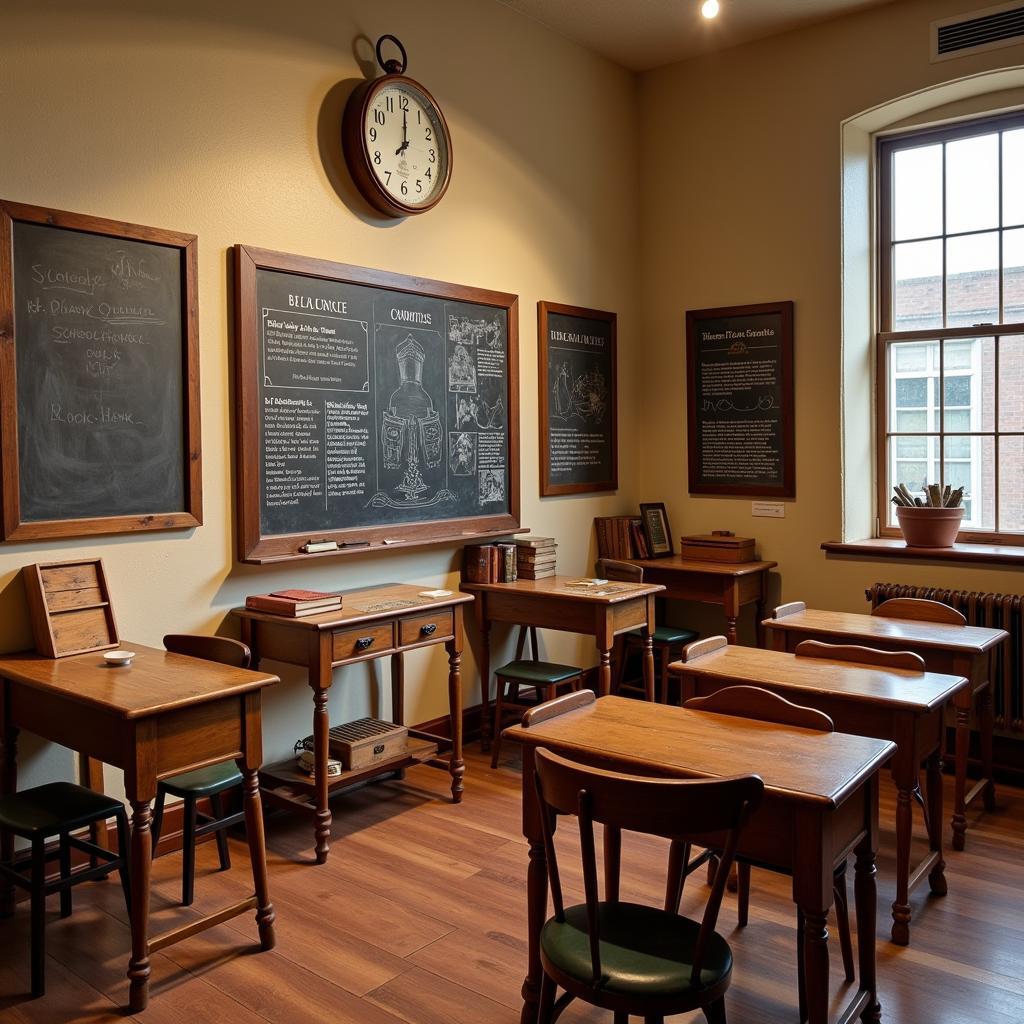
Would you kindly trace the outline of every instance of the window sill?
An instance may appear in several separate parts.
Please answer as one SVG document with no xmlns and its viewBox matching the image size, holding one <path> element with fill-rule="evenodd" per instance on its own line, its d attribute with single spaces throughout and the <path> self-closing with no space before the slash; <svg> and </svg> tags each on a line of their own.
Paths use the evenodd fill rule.
<svg viewBox="0 0 1024 1024">
<path fill-rule="evenodd" d="M 832 541 L 822 543 L 820 548 L 829 554 L 877 559 L 919 560 L 998 565 L 1024 568 L 1024 546 L 958 543 L 951 548 L 924 548 L 907 546 L 902 539 L 890 538 L 876 538 L 847 543 Z"/>
</svg>

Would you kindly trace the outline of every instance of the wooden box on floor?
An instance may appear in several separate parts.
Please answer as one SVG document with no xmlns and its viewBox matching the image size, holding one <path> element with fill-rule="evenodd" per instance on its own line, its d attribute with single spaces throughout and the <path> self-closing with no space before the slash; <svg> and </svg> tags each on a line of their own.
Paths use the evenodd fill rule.
<svg viewBox="0 0 1024 1024">
<path fill-rule="evenodd" d="M 101 558 L 74 561 L 30 564 L 22 568 L 36 649 L 43 656 L 57 658 L 118 647 L 119 642 L 117 629 Z"/>
</svg>

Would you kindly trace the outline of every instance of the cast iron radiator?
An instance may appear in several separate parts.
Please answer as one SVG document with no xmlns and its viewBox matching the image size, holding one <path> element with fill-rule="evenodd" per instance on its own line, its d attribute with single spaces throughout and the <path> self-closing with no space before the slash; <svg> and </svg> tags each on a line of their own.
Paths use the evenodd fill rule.
<svg viewBox="0 0 1024 1024">
<path fill-rule="evenodd" d="M 1018 595 L 942 589 L 890 583 L 876 583 L 864 592 L 873 609 L 890 598 L 909 597 L 938 601 L 959 610 L 971 625 L 1006 629 L 1010 639 L 997 650 L 993 674 L 993 698 L 996 732 L 1020 742 L 1024 737 L 1024 595 Z"/>
</svg>

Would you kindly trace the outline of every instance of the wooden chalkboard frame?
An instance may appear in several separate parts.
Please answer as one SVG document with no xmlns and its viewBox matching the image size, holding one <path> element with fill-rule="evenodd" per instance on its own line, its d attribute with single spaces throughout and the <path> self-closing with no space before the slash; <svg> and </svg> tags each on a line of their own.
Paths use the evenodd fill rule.
<svg viewBox="0 0 1024 1024">
<path fill-rule="evenodd" d="M 520 532 L 520 514 L 518 331 L 518 295 L 449 283 L 236 244 L 234 248 L 235 317 L 237 511 L 239 561 L 256 564 L 457 543 Z M 506 311 L 507 323 L 509 512 L 491 515 L 424 521 L 392 525 L 362 526 L 315 532 L 315 538 L 338 542 L 339 549 L 306 554 L 298 548 L 311 538 L 309 533 L 263 535 L 260 525 L 260 465 L 259 372 L 260 324 L 257 303 L 257 271 L 269 270 L 427 297 L 495 307 Z M 343 546 L 358 539 L 359 546 Z"/>
<path fill-rule="evenodd" d="M 538 304 L 538 376 L 540 423 L 539 435 L 540 457 L 540 496 L 545 497 L 611 491 L 618 490 L 617 383 L 617 313 L 540 300 Z M 611 410 L 610 425 L 611 475 L 606 480 L 577 483 L 552 483 L 550 470 L 550 452 L 548 443 L 550 424 L 550 405 L 548 372 L 549 346 L 549 317 L 551 313 L 598 321 L 610 324 L 610 376 Z"/>
<path fill-rule="evenodd" d="M 2 518 L 0 540 L 19 541 L 190 528 L 202 525 L 202 477 L 197 295 L 197 236 L 178 232 L 8 201 L 0 199 L 0 491 L 2 495 Z M 181 425 L 186 464 L 182 469 L 185 495 L 185 510 L 153 509 L 150 513 L 66 519 L 23 521 L 21 516 L 14 302 L 14 260 L 13 231 L 15 222 L 28 222 L 115 238 L 152 243 L 180 250 L 182 301 L 181 315 L 183 408 Z"/>
<path fill-rule="evenodd" d="M 793 300 L 777 302 L 721 307 L 686 311 L 686 332 L 688 491 L 692 494 L 786 498 L 794 498 L 796 493 L 795 469 L 794 308 Z M 778 486 L 701 483 L 699 453 L 697 447 L 697 407 L 696 384 L 697 332 L 701 321 L 764 315 L 777 314 L 781 321 L 781 336 L 779 346 L 781 355 L 782 435 L 783 481 Z"/>
</svg>

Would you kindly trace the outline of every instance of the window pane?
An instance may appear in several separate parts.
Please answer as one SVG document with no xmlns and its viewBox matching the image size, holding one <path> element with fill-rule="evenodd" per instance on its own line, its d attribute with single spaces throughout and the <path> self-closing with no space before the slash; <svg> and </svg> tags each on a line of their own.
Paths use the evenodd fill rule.
<svg viewBox="0 0 1024 1024">
<path fill-rule="evenodd" d="M 897 240 L 942 235 L 942 145 L 934 145 L 898 151 L 894 154 L 892 199 L 893 219 L 893 239 Z"/>
<path fill-rule="evenodd" d="M 1024 464 L 1024 438 L 1020 437 L 1002 438 L 1000 444 L 1000 465 L 1003 470 L 1000 474 L 999 515 L 999 531 L 1024 532 L 1024 474 L 1019 470 Z"/>
<path fill-rule="evenodd" d="M 922 432 L 930 430 L 928 413 L 922 410 L 909 412 L 905 411 L 896 412 L 895 425 L 895 430 L 901 432 Z"/>
<path fill-rule="evenodd" d="M 947 435 L 944 465 L 943 484 L 948 484 L 954 489 L 964 486 L 965 528 L 991 530 L 995 529 L 995 475 L 994 442 L 992 438 L 961 438 Z M 969 458 L 954 456 L 951 452 L 968 450 Z"/>
<path fill-rule="evenodd" d="M 947 412 L 945 416 L 945 430 L 968 431 L 972 429 L 971 416 L 970 410 L 953 410 Z"/>
<path fill-rule="evenodd" d="M 891 345 L 890 352 L 895 372 L 922 372 L 928 370 L 928 363 L 929 349 L 936 349 L 937 342 L 915 342 L 911 343 L 902 343 Z"/>
<path fill-rule="evenodd" d="M 999 313 L 999 237 L 996 232 L 947 239 L 947 315 L 946 322 L 948 326 L 971 326 L 976 324 L 997 322 Z"/>
<path fill-rule="evenodd" d="M 1024 128 L 1003 133 L 1003 225 L 1024 225 Z"/>
<path fill-rule="evenodd" d="M 963 407 L 971 407 L 971 374 L 957 374 L 957 375 L 945 377 L 944 396 L 944 402 L 947 409 L 951 409 L 958 406 Z"/>
<path fill-rule="evenodd" d="M 946 233 L 954 233 L 998 227 L 999 170 L 998 165 L 999 142 L 997 132 L 948 143 L 946 147 Z"/>
<path fill-rule="evenodd" d="M 928 479 L 935 480 L 939 477 L 938 460 L 939 445 L 937 437 L 910 438 L 897 436 L 892 436 L 889 440 L 889 466 L 888 497 L 892 495 L 894 485 L 899 482 L 905 484 L 912 494 L 922 497 L 924 484 Z M 890 500 L 888 504 L 887 525 L 896 527 L 895 508 Z"/>
<path fill-rule="evenodd" d="M 942 326 L 942 241 L 937 241 L 896 244 L 893 248 L 893 330 L 911 330 Z"/>
<path fill-rule="evenodd" d="M 922 459 L 927 458 L 930 438 L 925 437 L 906 437 L 896 436 L 895 441 L 896 459 Z"/>
<path fill-rule="evenodd" d="M 943 365 L 946 373 L 956 370 L 972 369 L 973 361 L 974 340 L 964 341 L 946 341 L 944 348 Z"/>
<path fill-rule="evenodd" d="M 1024 322 L 1024 228 L 1003 232 L 1003 266 L 1004 310 L 1003 323 Z"/>
<path fill-rule="evenodd" d="M 1000 367 L 999 388 L 1000 409 L 999 414 L 999 430 L 1024 430 L 1024 336 L 1003 336 L 999 342 L 999 363 Z M 1024 464 L 1019 464 L 1018 475 L 1024 476 Z M 1001 462 L 1006 465 L 1005 460 L 1001 454 Z"/>
<path fill-rule="evenodd" d="M 920 377 L 912 378 L 898 378 L 895 382 L 894 398 L 897 408 L 923 408 L 927 406 L 928 399 L 927 394 L 927 378 Z"/>
</svg>

